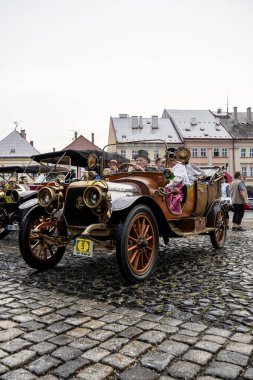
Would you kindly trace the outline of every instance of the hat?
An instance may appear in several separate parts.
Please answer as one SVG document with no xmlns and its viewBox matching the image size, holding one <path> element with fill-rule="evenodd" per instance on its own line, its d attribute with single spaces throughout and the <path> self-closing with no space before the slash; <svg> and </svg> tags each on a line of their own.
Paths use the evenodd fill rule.
<svg viewBox="0 0 253 380">
<path fill-rule="evenodd" d="M 109 165 L 112 164 L 118 165 L 118 164 L 117 160 L 113 159 L 109 161 Z"/>
<path fill-rule="evenodd" d="M 172 147 L 167 149 L 168 155 L 171 160 L 171 158 L 175 159 L 175 157 L 176 149 Z"/>
<path fill-rule="evenodd" d="M 179 147 L 176 152 L 176 159 L 179 161 L 186 160 L 184 161 L 188 162 L 191 156 L 190 150 L 188 148 L 184 147 Z"/>
<path fill-rule="evenodd" d="M 149 160 L 148 152 L 145 150 L 141 150 L 143 149 L 139 150 L 138 151 L 136 155 L 134 157 L 135 160 L 139 157 L 145 158 L 148 162 L 149 164 L 150 162 L 150 158 Z"/>
</svg>

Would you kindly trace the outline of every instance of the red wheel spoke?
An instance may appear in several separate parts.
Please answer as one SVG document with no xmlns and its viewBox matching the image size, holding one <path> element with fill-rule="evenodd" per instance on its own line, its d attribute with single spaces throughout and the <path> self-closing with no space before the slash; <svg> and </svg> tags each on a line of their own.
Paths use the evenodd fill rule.
<svg viewBox="0 0 253 380">
<path fill-rule="evenodd" d="M 129 252 L 137 248 L 137 244 L 136 244 L 132 246 L 131 245 L 128 249 L 128 253 Z"/>
<path fill-rule="evenodd" d="M 131 240 L 136 243 L 137 243 L 138 239 L 134 238 L 133 236 L 129 235 L 128 239 L 129 237 L 129 240 Z"/>
<path fill-rule="evenodd" d="M 138 249 L 135 249 L 137 250 L 133 253 L 131 255 L 129 260 L 131 264 L 132 264 L 136 257 L 138 253 Z"/>
</svg>

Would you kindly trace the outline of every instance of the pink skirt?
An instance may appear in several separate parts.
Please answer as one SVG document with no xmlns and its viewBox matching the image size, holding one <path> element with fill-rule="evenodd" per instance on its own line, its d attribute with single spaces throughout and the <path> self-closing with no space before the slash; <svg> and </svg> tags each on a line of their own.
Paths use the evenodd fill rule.
<svg viewBox="0 0 253 380">
<path fill-rule="evenodd" d="M 169 187 L 165 187 L 165 196 L 167 205 L 170 211 L 175 214 L 181 214 L 182 212 L 182 204 L 183 194 L 181 190 L 182 190 L 182 185 L 181 183 L 177 185 L 174 187 L 180 189 L 180 193 L 176 194 L 171 193 L 171 190 L 173 190 Z"/>
</svg>

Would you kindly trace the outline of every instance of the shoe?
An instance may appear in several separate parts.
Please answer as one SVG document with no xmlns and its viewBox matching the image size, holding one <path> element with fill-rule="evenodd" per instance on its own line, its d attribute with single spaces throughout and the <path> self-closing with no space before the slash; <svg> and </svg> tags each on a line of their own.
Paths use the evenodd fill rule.
<svg viewBox="0 0 253 380">
<path fill-rule="evenodd" d="M 242 226 L 238 227 L 232 227 L 232 231 L 245 231 L 247 230 L 243 227 Z"/>
<path fill-rule="evenodd" d="M 239 231 L 246 231 L 246 228 L 245 228 L 241 226 L 236 229 Z"/>
</svg>

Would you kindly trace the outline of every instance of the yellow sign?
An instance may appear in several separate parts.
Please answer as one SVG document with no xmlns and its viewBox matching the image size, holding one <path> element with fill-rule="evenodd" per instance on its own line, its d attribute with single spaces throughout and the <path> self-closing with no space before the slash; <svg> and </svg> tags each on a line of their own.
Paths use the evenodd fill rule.
<svg viewBox="0 0 253 380">
<path fill-rule="evenodd" d="M 91 257 L 93 252 L 93 243 L 91 240 L 82 238 L 77 238 L 75 242 L 73 254 L 79 256 L 87 256 Z"/>
</svg>

